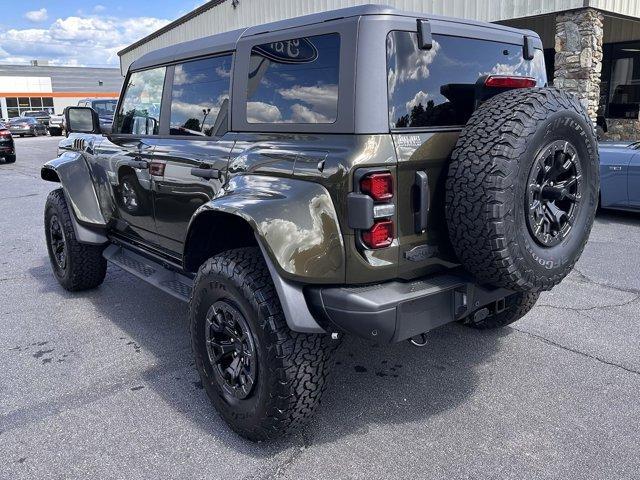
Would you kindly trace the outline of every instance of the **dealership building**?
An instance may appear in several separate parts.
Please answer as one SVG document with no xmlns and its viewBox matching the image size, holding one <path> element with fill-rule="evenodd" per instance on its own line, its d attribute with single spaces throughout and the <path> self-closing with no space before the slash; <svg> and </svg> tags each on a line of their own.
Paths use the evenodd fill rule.
<svg viewBox="0 0 640 480">
<path fill-rule="evenodd" d="M 403 10 L 492 22 L 536 31 L 542 38 L 549 82 L 560 88 L 574 92 L 584 104 L 593 120 L 606 125 L 607 132 L 603 136 L 610 139 L 640 139 L 640 0 L 556 0 L 534 1 L 442 0 L 268 0 L 212 0 L 148 36 L 119 52 L 122 73 L 134 61 L 146 53 L 162 47 L 227 31 L 326 10 L 370 3 L 386 4 Z"/>
<path fill-rule="evenodd" d="M 0 64 L 0 117 L 6 119 L 20 116 L 24 111 L 45 109 L 52 113 L 61 113 L 66 106 L 77 105 L 79 100 L 87 98 L 118 98 L 123 79 L 118 68 L 97 68 L 49 66 L 46 61 L 32 61 L 30 65 L 6 65 Z"/>
</svg>

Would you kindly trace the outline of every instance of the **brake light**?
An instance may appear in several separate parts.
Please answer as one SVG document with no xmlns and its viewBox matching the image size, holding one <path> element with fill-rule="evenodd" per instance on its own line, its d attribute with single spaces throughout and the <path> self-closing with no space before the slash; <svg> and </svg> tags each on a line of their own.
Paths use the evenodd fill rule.
<svg viewBox="0 0 640 480">
<path fill-rule="evenodd" d="M 5 137 L 11 137 L 11 134 L 9 130 L 0 130 L 0 136 Z"/>
<path fill-rule="evenodd" d="M 391 199 L 393 196 L 393 179 L 391 173 L 387 172 L 383 172 L 379 173 L 374 173 L 367 175 L 360 180 L 360 187 L 361 191 L 369 195 L 376 201 L 381 201 Z"/>
<path fill-rule="evenodd" d="M 362 242 L 369 248 L 375 249 L 388 247 L 392 244 L 394 235 L 393 221 L 389 220 L 376 221 L 371 229 L 362 232 Z"/>
<path fill-rule="evenodd" d="M 493 88 L 529 88 L 534 87 L 537 83 L 535 79 L 530 77 L 510 76 L 503 76 L 493 75 L 487 77 L 485 81 L 485 86 Z"/>
</svg>

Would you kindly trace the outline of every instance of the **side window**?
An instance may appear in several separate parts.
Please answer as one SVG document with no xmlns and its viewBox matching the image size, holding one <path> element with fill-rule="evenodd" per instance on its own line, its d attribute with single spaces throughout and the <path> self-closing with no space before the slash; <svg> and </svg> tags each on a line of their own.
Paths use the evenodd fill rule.
<svg viewBox="0 0 640 480">
<path fill-rule="evenodd" d="M 170 128 L 170 135 L 222 136 L 227 130 L 229 103 L 229 93 L 232 59 L 231 55 L 192 61 L 176 65 L 172 93 Z"/>
<path fill-rule="evenodd" d="M 162 67 L 143 71 L 135 72 L 130 75 L 121 105 L 116 117 L 114 133 L 142 135 L 157 135 L 159 131 L 160 111 L 166 67 Z"/>
<path fill-rule="evenodd" d="M 546 74 L 543 51 L 536 49 L 534 59 L 528 62 L 522 58 L 522 46 L 490 41 L 433 34 L 433 47 L 429 50 L 419 50 L 417 42 L 417 34 L 412 32 L 394 31 L 387 36 L 387 52 L 389 115 L 391 128 L 448 126 L 457 126 L 466 124 L 474 109 L 475 82 L 483 75 L 516 75 L 536 78 L 538 86 L 546 84 Z"/>
<path fill-rule="evenodd" d="M 253 47 L 251 51 L 247 97 L 247 123 L 274 123 L 319 124 L 333 123 L 337 120 L 340 46 L 340 34 L 329 34 L 293 39 L 264 44 Z"/>
</svg>

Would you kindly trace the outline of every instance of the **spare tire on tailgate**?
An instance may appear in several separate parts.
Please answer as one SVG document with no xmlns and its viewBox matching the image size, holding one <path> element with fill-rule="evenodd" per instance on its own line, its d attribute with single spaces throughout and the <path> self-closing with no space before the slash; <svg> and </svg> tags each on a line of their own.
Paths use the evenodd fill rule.
<svg viewBox="0 0 640 480">
<path fill-rule="evenodd" d="M 568 274 L 582 253 L 593 223 L 599 191 L 599 165 L 597 143 L 593 125 L 579 101 L 570 94 L 551 88 L 513 90 L 496 95 L 477 109 L 462 132 L 453 151 L 446 186 L 446 215 L 451 242 L 462 264 L 481 283 L 522 291 L 549 290 Z"/>
</svg>

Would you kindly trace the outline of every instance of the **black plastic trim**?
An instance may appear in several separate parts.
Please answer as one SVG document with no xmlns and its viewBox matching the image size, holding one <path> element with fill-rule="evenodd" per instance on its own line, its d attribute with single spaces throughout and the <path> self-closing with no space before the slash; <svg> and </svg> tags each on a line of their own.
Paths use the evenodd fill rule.
<svg viewBox="0 0 640 480">
<path fill-rule="evenodd" d="M 309 287 L 306 297 L 312 311 L 334 325 L 337 330 L 367 339 L 385 343 L 399 342 L 462 318 L 476 310 L 495 303 L 513 293 L 507 289 L 484 287 L 476 284 L 463 272 L 454 274 L 450 273 L 427 277 L 409 282 L 393 281 L 374 285 L 354 287 Z"/>
</svg>

